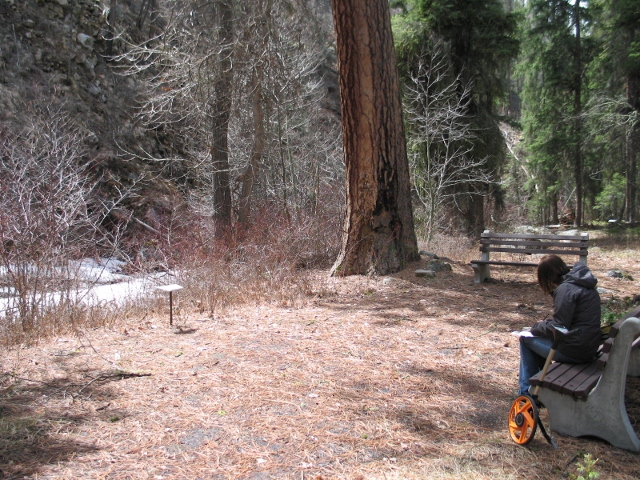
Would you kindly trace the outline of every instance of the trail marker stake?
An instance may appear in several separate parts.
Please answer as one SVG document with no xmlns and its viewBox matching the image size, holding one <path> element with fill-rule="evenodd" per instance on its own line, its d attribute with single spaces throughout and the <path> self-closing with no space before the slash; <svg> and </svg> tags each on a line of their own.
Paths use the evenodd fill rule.
<svg viewBox="0 0 640 480">
<path fill-rule="evenodd" d="M 180 290 L 184 288 L 183 287 L 179 285 L 175 284 L 169 284 L 171 285 L 166 285 L 157 287 L 157 289 L 164 291 L 169 293 L 170 311 L 170 326 L 174 325 L 173 324 L 173 298 L 172 296 L 174 291 Z"/>
</svg>

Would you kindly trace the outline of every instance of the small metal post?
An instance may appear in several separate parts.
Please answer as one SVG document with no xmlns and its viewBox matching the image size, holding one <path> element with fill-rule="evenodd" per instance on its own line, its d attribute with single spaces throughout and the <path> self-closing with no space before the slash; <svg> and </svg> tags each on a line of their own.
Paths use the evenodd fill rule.
<svg viewBox="0 0 640 480">
<path fill-rule="evenodd" d="M 172 291 L 169 292 L 170 308 L 170 326 L 172 326 L 173 322 L 173 317 L 172 312 L 173 308 Z"/>
<path fill-rule="evenodd" d="M 157 287 L 158 289 L 169 293 L 170 315 L 170 326 L 174 325 L 173 324 L 173 296 L 172 298 L 173 291 L 177 291 L 178 290 L 183 289 L 183 287 L 179 285 L 175 284 L 171 284 L 169 285 L 161 286 Z"/>
</svg>

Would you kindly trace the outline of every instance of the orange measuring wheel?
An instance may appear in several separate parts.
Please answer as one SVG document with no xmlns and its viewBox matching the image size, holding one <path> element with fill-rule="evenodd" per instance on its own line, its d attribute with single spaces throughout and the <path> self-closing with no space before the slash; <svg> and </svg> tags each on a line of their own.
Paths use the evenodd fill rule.
<svg viewBox="0 0 640 480">
<path fill-rule="evenodd" d="M 538 413 L 537 408 L 531 397 L 524 395 L 520 395 L 513 403 L 509 413 L 509 431 L 512 438 L 518 445 L 527 445 L 533 438 L 537 429 L 538 417 Z"/>
</svg>

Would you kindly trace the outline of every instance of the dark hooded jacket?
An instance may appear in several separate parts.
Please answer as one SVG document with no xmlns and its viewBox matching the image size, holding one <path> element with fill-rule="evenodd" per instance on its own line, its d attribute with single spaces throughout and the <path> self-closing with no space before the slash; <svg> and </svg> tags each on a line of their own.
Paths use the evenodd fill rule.
<svg viewBox="0 0 640 480">
<path fill-rule="evenodd" d="M 553 338 L 553 324 L 560 325 L 571 331 L 578 330 L 575 334 L 569 336 L 559 344 L 558 351 L 580 363 L 587 362 L 594 358 L 601 341 L 600 323 L 601 319 L 601 304 L 599 295 L 596 289 L 597 280 L 585 264 L 577 263 L 570 272 L 563 276 L 560 284 L 552 293 L 554 301 L 554 313 L 551 319 L 538 322 L 532 327 L 531 332 L 535 335 L 549 338 Z"/>
</svg>

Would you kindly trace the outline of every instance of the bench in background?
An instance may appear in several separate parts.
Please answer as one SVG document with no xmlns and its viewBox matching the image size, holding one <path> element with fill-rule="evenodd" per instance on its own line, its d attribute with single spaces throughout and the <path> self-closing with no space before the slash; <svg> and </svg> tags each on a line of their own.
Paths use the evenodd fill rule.
<svg viewBox="0 0 640 480">
<path fill-rule="evenodd" d="M 580 262 L 587 264 L 589 234 L 576 235 L 530 234 L 515 234 L 495 233 L 486 231 L 481 234 L 480 246 L 481 260 L 471 260 L 471 264 L 474 271 L 474 283 L 481 283 L 490 278 L 490 265 L 521 266 L 537 267 L 538 263 L 520 259 L 522 255 L 530 256 L 536 254 L 556 254 L 562 256 L 578 256 Z M 490 259 L 490 253 L 501 253 L 500 259 Z M 508 255 L 510 259 L 502 259 Z"/>
</svg>

